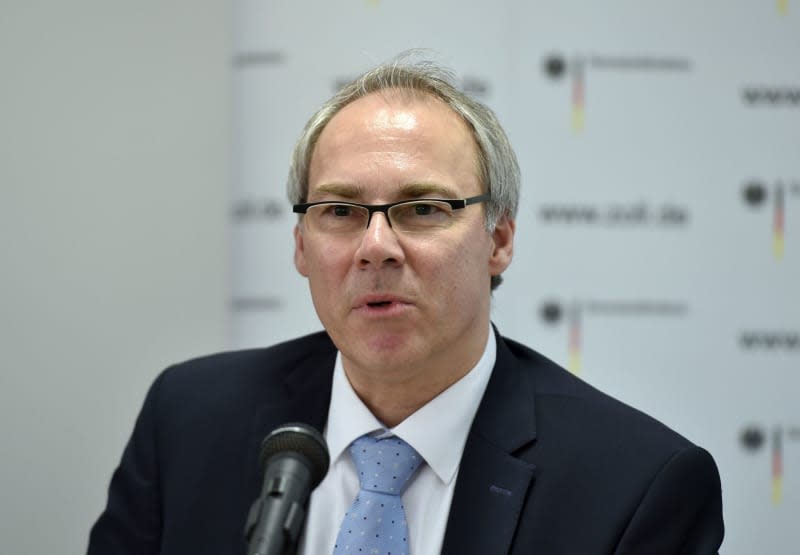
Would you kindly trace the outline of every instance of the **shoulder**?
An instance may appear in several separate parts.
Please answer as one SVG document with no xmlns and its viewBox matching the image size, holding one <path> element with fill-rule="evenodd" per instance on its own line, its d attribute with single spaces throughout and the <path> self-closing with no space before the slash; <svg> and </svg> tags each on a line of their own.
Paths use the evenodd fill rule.
<svg viewBox="0 0 800 555">
<path fill-rule="evenodd" d="M 711 455 L 660 421 L 594 388 L 540 354 L 516 342 L 503 339 L 499 346 L 497 371 L 512 376 L 517 385 L 514 404 L 528 406 L 535 429 L 531 441 L 514 454 L 535 469 L 535 494 L 528 514 L 538 515 L 538 507 L 546 507 L 545 513 L 557 521 L 591 523 L 584 529 L 588 543 L 602 537 L 618 543 L 620 553 L 712 553 L 719 545 L 723 532 L 719 471 Z M 587 546 L 573 552 L 587 552 Z"/>
<path fill-rule="evenodd" d="M 678 452 L 693 446 L 690 441 L 658 420 L 595 388 L 537 352 L 513 340 L 503 339 L 507 364 L 513 364 L 527 381 L 532 384 L 529 389 L 535 409 L 537 443 L 544 445 L 558 444 L 558 456 L 576 456 L 590 452 L 607 460 L 647 461 L 654 465 L 663 464 Z"/>
<path fill-rule="evenodd" d="M 160 378 L 169 383 L 177 382 L 211 380 L 225 382 L 257 376 L 269 378 L 279 377 L 294 366 L 301 364 L 311 356 L 323 353 L 335 354 L 335 347 L 325 332 L 318 332 L 267 347 L 221 352 L 193 358 L 171 366 L 165 370 Z"/>
<path fill-rule="evenodd" d="M 148 394 L 148 402 L 169 411 L 169 407 L 195 407 L 210 408 L 209 405 L 219 404 L 244 406 L 268 400 L 272 396 L 281 396 L 286 382 L 291 379 L 293 371 L 313 363 L 314 359 L 326 361 L 322 366 L 329 365 L 332 372 L 336 349 L 326 332 L 319 332 L 267 347 L 216 353 L 191 359 L 168 367 L 157 377 Z"/>
</svg>

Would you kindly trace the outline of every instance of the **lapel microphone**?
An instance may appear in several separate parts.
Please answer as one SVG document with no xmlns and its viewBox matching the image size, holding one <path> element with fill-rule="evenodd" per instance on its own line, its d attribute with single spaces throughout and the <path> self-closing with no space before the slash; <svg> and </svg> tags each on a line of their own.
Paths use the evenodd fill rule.
<svg viewBox="0 0 800 555">
<path fill-rule="evenodd" d="M 277 428 L 267 435 L 262 444 L 260 458 L 264 471 L 263 487 L 260 495 L 251 506 L 245 527 L 245 537 L 248 543 L 247 555 L 293 555 L 296 551 L 296 544 L 306 516 L 305 505 L 313 489 L 322 481 L 329 467 L 329 453 L 324 438 L 317 430 L 303 423 L 287 423 Z"/>
</svg>

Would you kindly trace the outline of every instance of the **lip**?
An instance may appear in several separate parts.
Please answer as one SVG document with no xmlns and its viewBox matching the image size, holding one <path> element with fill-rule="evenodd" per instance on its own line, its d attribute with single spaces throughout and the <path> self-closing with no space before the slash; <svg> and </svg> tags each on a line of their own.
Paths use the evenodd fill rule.
<svg viewBox="0 0 800 555">
<path fill-rule="evenodd" d="M 407 298 L 391 294 L 369 294 L 357 298 L 353 304 L 353 310 L 364 315 L 386 316 L 397 315 L 414 304 Z"/>
</svg>

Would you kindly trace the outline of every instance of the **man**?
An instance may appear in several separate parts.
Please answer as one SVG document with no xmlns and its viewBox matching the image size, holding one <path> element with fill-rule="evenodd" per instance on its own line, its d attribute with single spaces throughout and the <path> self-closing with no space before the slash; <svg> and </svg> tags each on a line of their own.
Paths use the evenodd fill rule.
<svg viewBox="0 0 800 555">
<path fill-rule="evenodd" d="M 415 461 L 397 507 L 404 552 L 414 555 L 441 553 L 460 554 L 716 553 L 723 536 L 719 475 L 710 455 L 651 418 L 600 393 L 530 349 L 500 336 L 490 323 L 490 296 L 512 259 L 519 177 L 516 160 L 505 134 L 489 110 L 452 87 L 448 74 L 431 64 L 395 63 L 377 67 L 347 86 L 311 118 L 295 150 L 289 178 L 289 196 L 300 216 L 295 231 L 295 266 L 308 280 L 314 305 L 325 331 L 270 348 L 209 356 L 167 369 L 153 384 L 110 488 L 108 506 L 92 530 L 88 553 L 243 553 L 242 530 L 248 508 L 260 489 L 259 442 L 269 431 L 286 422 L 304 421 L 324 432 L 331 454 L 330 470 L 311 498 L 299 553 L 379 552 L 371 532 L 358 528 L 372 511 L 360 459 L 361 441 L 403 443 Z"/>
</svg>

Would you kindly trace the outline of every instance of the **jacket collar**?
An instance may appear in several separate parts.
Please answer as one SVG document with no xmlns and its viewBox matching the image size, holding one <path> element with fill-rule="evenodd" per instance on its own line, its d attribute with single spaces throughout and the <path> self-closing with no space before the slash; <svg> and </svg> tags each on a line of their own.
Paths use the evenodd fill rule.
<svg viewBox="0 0 800 555">
<path fill-rule="evenodd" d="M 330 400 L 336 349 L 326 333 L 318 333 L 303 341 L 302 348 L 309 354 L 293 366 L 281 383 L 276 381 L 274 389 L 264 392 L 264 400 L 255 410 L 249 435 L 249 443 L 246 449 L 247 471 L 246 470 L 247 491 L 260 491 L 263 475 L 263 470 L 260 458 L 261 444 L 266 436 L 277 427 L 289 423 L 306 423 L 322 433 L 326 421 Z"/>
<path fill-rule="evenodd" d="M 507 553 L 511 545 L 523 504 L 534 478 L 534 465 L 513 455 L 536 439 L 533 373 L 517 359 L 495 328 L 497 355 L 495 366 L 470 431 L 462 458 L 442 549 L 442 554 L 483 555 Z M 261 485 L 260 445 L 266 435 L 279 425 L 290 422 L 304 422 L 322 431 L 325 425 L 330 399 L 336 348 L 325 333 L 316 335 L 305 347 L 309 354 L 287 374 L 282 387 L 277 386 L 275 391 L 265 392 L 265 400 L 254 415 L 247 456 L 250 462 L 247 479 L 250 491 L 258 491 Z"/>
<path fill-rule="evenodd" d="M 533 480 L 535 465 L 516 457 L 515 453 L 535 440 L 536 434 L 533 375 L 515 356 L 495 329 L 497 340 L 497 359 L 492 375 L 472 426 L 462 458 L 442 549 L 442 554 L 485 555 L 509 552 L 523 504 Z"/>
</svg>

